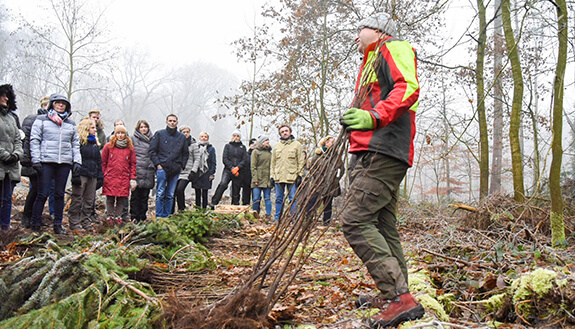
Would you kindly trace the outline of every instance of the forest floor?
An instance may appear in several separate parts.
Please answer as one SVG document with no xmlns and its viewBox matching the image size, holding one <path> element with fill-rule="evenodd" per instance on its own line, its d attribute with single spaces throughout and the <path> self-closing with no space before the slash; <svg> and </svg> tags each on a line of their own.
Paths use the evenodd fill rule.
<svg viewBox="0 0 575 329">
<path fill-rule="evenodd" d="M 425 204 L 400 203 L 398 214 L 398 225 L 410 273 L 410 289 L 426 308 L 426 317 L 409 325 L 413 327 L 500 328 L 522 328 L 539 327 L 560 328 L 575 326 L 574 287 L 565 289 L 558 282 L 574 283 L 575 261 L 574 224 L 573 217 L 566 217 L 566 231 L 569 245 L 563 249 L 551 248 L 547 210 L 542 206 L 515 205 L 509 198 L 497 196 L 469 210 Z M 312 237 L 318 241 L 315 250 L 283 297 L 270 313 L 269 318 L 276 328 L 368 328 L 365 323 L 369 310 L 355 310 L 354 302 L 358 295 L 373 292 L 375 287 L 366 269 L 346 242 L 337 218 L 330 227 L 317 226 Z M 202 306 L 217 302 L 229 294 L 246 279 L 275 226 L 260 219 L 244 220 L 241 227 L 225 229 L 202 242 L 209 252 L 209 261 L 214 265 L 195 271 L 190 271 L 180 266 L 166 271 L 167 264 L 157 262 L 136 273 L 129 275 L 130 279 L 150 284 L 159 300 L 168 301 L 175 297 L 179 302 Z M 528 293 L 518 297 L 517 286 L 523 277 L 531 276 L 537 268 L 556 273 L 545 282 L 552 287 L 540 292 L 533 282 L 528 284 Z M 25 255 L 6 251 L 7 241 L 0 245 L 0 270 Z M 85 236 L 58 237 L 59 243 L 69 244 Z M 14 198 L 14 213 L 18 214 L 23 204 L 21 195 Z M 16 221 L 12 225 L 17 228 L 20 222 Z"/>
</svg>

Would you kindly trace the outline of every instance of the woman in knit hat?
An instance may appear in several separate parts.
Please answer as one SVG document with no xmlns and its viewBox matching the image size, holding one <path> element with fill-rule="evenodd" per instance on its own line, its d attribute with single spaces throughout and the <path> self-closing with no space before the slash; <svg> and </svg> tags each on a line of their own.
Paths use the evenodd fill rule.
<svg viewBox="0 0 575 329">
<path fill-rule="evenodd" d="M 271 217 L 272 206 L 270 197 L 272 184 L 270 178 L 271 148 L 268 135 L 260 135 L 258 138 L 251 156 L 251 169 L 252 177 L 251 184 L 253 195 L 253 202 L 252 207 L 255 212 L 259 214 L 260 210 L 260 202 L 262 193 L 263 193 L 266 212 L 266 219 L 270 219 Z"/>
<path fill-rule="evenodd" d="M 137 186 L 136 177 L 136 154 L 131 140 L 127 135 L 126 127 L 119 125 L 114 128 L 114 133 L 111 137 L 109 142 L 105 145 L 102 151 L 102 168 L 104 176 L 102 195 L 106 195 L 107 222 L 112 225 L 116 224 L 119 225 L 123 222 L 121 217 L 123 206 L 130 194 L 130 190 L 134 190 Z"/>
<path fill-rule="evenodd" d="M 65 95 L 51 94 L 46 114 L 40 115 L 35 119 L 30 132 L 30 149 L 32 166 L 38 174 L 39 190 L 33 206 L 31 225 L 32 231 L 41 232 L 41 219 L 45 203 L 51 192 L 51 186 L 54 181 L 53 195 L 54 199 L 54 217 L 53 228 L 55 234 L 66 234 L 62 227 L 65 189 L 70 171 L 75 172 L 81 167 L 82 161 L 78 134 L 75 123 L 69 118 L 71 114 L 71 104 Z"/>
<path fill-rule="evenodd" d="M 222 158 L 224 164 L 224 168 L 221 180 L 212 198 L 211 206 L 213 207 L 219 203 L 230 182 L 232 182 L 232 205 L 239 205 L 240 199 L 240 192 L 243 176 L 245 173 L 249 162 L 246 148 L 241 141 L 241 133 L 237 130 L 233 130 L 231 141 L 225 145 Z"/>
</svg>

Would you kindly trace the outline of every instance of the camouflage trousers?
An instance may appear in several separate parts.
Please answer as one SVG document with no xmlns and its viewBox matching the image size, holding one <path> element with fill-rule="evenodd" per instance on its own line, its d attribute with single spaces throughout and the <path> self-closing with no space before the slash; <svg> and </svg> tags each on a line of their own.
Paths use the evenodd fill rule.
<svg viewBox="0 0 575 329">
<path fill-rule="evenodd" d="M 381 298 L 389 299 L 408 291 L 407 280 L 407 268 L 396 224 L 396 209 L 399 186 L 407 171 L 408 165 L 394 158 L 370 152 L 365 152 L 352 156 L 350 163 L 350 188 L 345 203 L 345 208 L 342 214 L 343 230 L 345 237 L 354 251 L 366 266 L 377 287 L 381 292 Z"/>
</svg>

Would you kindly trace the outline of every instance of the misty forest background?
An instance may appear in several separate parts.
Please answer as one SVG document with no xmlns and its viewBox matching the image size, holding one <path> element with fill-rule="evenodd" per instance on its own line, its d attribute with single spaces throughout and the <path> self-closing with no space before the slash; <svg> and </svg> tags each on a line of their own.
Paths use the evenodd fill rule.
<svg viewBox="0 0 575 329">
<path fill-rule="evenodd" d="M 153 131 L 164 128 L 165 116 L 170 113 L 178 114 L 180 123 L 191 126 L 193 135 L 197 137 L 200 131 L 208 131 L 218 151 L 218 160 L 232 129 L 241 128 L 244 141 L 267 132 L 277 142 L 277 125 L 286 122 L 293 126 L 295 135 L 311 152 L 321 136 L 336 135 L 340 128 L 338 119 L 351 103 L 357 70 L 361 59 L 354 42 L 358 20 L 377 11 L 386 11 L 393 15 L 400 31 L 399 38 L 409 40 L 417 50 L 421 91 L 417 122 L 414 164 L 402 186 L 402 195 L 416 202 L 449 203 L 455 201 L 473 203 L 490 194 L 504 193 L 521 202 L 535 198 L 551 200 L 556 215 L 562 216 L 564 198 L 575 193 L 570 182 L 575 179 L 575 50 L 575 1 L 517 1 L 511 0 L 475 1 L 433 0 L 411 1 L 280 0 L 267 2 L 256 15 L 248 34 L 233 43 L 237 59 L 249 68 L 250 76 L 238 77 L 226 69 L 227 63 L 214 64 L 202 62 L 177 67 L 153 60 L 148 52 L 115 39 L 109 28 L 106 6 L 98 2 L 83 0 L 51 0 L 43 2 L 46 16 L 40 19 L 10 9 L 0 0 L 0 82 L 13 84 L 17 93 L 20 119 L 37 111 L 40 97 L 54 93 L 63 93 L 71 99 L 74 117 L 77 122 L 93 108 L 101 109 L 106 132 L 110 133 L 115 119 L 124 119 L 130 132 L 139 118 L 149 120 Z M 173 31 L 182 34 L 182 43 L 188 31 Z M 559 191 L 555 197 L 549 191 Z"/>
</svg>

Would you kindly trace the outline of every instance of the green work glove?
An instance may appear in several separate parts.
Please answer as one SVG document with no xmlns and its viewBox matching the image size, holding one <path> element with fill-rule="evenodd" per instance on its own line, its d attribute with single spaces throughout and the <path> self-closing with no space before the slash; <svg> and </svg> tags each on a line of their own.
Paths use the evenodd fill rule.
<svg viewBox="0 0 575 329">
<path fill-rule="evenodd" d="M 349 108 L 343 116 L 340 121 L 343 125 L 347 126 L 347 131 L 354 130 L 371 130 L 375 128 L 374 120 L 369 112 L 361 109 L 355 108 Z"/>
</svg>

